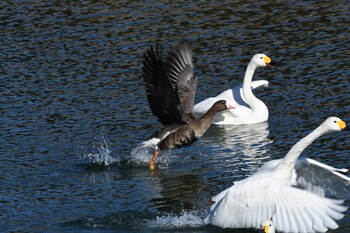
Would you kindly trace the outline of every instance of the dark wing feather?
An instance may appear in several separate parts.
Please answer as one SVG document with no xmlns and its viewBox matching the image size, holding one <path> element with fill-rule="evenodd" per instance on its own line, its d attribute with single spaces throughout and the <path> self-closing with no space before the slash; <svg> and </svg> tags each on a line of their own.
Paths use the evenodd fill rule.
<svg viewBox="0 0 350 233">
<path fill-rule="evenodd" d="M 172 86 L 177 92 L 180 103 L 182 115 L 182 120 L 187 123 L 194 118 L 192 113 L 193 111 L 194 102 L 198 80 L 196 76 L 193 72 L 192 50 L 188 42 L 184 42 L 177 46 L 172 49 L 168 57 L 166 65 L 166 71 L 168 75 L 170 82 Z"/>
<path fill-rule="evenodd" d="M 152 47 L 146 50 L 144 57 L 142 71 L 144 83 L 148 100 L 152 113 L 158 118 L 159 122 L 164 125 L 177 124 L 185 124 L 182 120 L 180 110 L 179 112 L 180 105 L 178 97 L 176 92 L 169 81 L 165 70 L 165 66 L 162 57 L 163 51 L 161 46 L 157 45 L 155 49 Z"/>
</svg>

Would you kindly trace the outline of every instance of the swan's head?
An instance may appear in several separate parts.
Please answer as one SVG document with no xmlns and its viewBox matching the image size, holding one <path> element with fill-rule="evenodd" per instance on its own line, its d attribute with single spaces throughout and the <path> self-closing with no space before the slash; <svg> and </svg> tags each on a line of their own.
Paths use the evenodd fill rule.
<svg viewBox="0 0 350 233">
<path fill-rule="evenodd" d="M 251 60 L 251 62 L 255 64 L 258 67 L 264 67 L 274 65 L 276 64 L 271 60 L 271 58 L 264 54 L 256 54 L 256 56 L 255 54 Z"/>
<path fill-rule="evenodd" d="M 263 220 L 260 224 L 260 228 L 259 233 L 275 233 L 275 230 L 273 222 L 270 220 Z"/>
<path fill-rule="evenodd" d="M 326 126 L 327 131 L 340 131 L 345 129 L 346 127 L 346 123 L 339 118 L 337 117 L 328 117 L 322 124 L 325 128 Z"/>
</svg>

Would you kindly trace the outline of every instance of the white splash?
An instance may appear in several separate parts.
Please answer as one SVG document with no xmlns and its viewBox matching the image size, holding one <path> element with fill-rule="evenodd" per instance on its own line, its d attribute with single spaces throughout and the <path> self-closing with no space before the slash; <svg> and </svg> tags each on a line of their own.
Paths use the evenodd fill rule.
<svg viewBox="0 0 350 233">
<path fill-rule="evenodd" d="M 107 141 L 103 138 L 102 137 L 103 142 L 101 143 L 99 148 L 97 148 L 98 152 L 96 153 L 92 153 L 84 154 L 84 158 L 87 158 L 91 160 L 95 164 L 103 165 L 107 166 L 117 161 L 117 159 L 111 156 L 112 151 L 109 148 Z"/>
<path fill-rule="evenodd" d="M 106 140 L 102 137 L 102 141 L 97 149 L 96 153 L 92 152 L 86 153 L 83 157 L 91 160 L 95 164 L 101 165 L 108 166 L 112 164 L 119 164 L 131 166 L 148 166 L 153 156 L 155 150 L 159 141 L 156 137 L 142 143 L 132 150 L 130 154 L 126 155 L 120 155 L 116 158 L 112 156 L 112 152 Z M 172 162 L 178 158 L 172 151 L 161 151 L 161 152 L 157 159 L 157 166 L 161 168 L 166 167 Z"/>
<path fill-rule="evenodd" d="M 160 216 L 162 217 L 157 216 L 156 219 L 150 220 L 147 221 L 146 226 L 150 228 L 160 228 L 164 229 L 185 228 L 190 227 L 197 228 L 206 225 L 203 218 L 201 218 L 197 212 L 193 211 L 189 212 L 185 211 L 183 211 L 181 215 L 177 216 L 173 214 L 168 214 L 165 216 Z"/>
<path fill-rule="evenodd" d="M 157 147 L 157 144 L 160 140 L 157 138 L 153 138 L 149 140 L 142 143 L 132 150 L 129 156 L 125 158 L 124 159 L 128 161 L 131 165 L 142 166 L 149 166 L 149 164 L 153 156 L 153 154 Z M 157 159 L 157 166 L 163 167 L 163 166 L 167 167 L 172 161 L 177 159 L 176 155 L 170 151 L 161 151 L 160 154 Z"/>
<path fill-rule="evenodd" d="M 155 151 L 157 143 L 159 142 L 159 139 L 155 138 L 153 138 L 149 140 L 142 143 L 132 150 L 130 154 L 127 159 L 129 163 L 140 165 L 149 164 L 150 160 L 151 161 L 153 154 L 154 150 Z"/>
</svg>

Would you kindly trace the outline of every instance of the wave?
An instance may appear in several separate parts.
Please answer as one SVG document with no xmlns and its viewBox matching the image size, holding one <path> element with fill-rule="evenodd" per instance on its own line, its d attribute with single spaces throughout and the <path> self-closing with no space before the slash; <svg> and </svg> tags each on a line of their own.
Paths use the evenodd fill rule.
<svg viewBox="0 0 350 233">
<path fill-rule="evenodd" d="M 184 229 L 195 228 L 197 229 L 205 226 L 204 220 L 204 216 L 200 213 L 195 211 L 184 211 L 179 215 L 174 214 L 170 213 L 165 213 L 161 216 L 157 216 L 157 214 L 147 211 L 143 212 L 135 211 L 121 211 L 123 212 L 116 213 L 112 215 L 96 218 L 89 218 L 84 220 L 82 219 L 64 223 L 61 226 L 74 228 L 78 226 L 83 228 L 94 229 L 112 229 L 118 232 L 122 232 L 127 229 L 127 233 L 135 229 L 143 229 L 142 232 L 160 232 L 173 229 Z"/>
<path fill-rule="evenodd" d="M 184 228 L 198 228 L 203 226 L 207 224 L 205 222 L 203 217 L 199 215 L 202 215 L 195 211 L 187 212 L 188 211 L 184 211 L 180 214 L 182 215 L 169 214 L 169 213 L 163 216 L 157 216 L 155 219 L 147 221 L 146 226 L 148 228 L 172 229 L 177 228 L 175 229 Z"/>
</svg>

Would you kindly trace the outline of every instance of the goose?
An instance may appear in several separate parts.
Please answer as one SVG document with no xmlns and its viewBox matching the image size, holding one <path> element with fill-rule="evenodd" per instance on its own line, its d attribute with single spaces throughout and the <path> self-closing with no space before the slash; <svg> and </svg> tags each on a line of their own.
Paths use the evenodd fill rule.
<svg viewBox="0 0 350 233">
<path fill-rule="evenodd" d="M 171 49 L 165 62 L 162 57 L 162 47 L 158 46 L 155 48 L 152 47 L 145 51 L 142 69 L 143 79 L 149 104 L 152 112 L 165 127 L 159 130 L 151 136 L 156 146 L 150 165 L 151 170 L 155 170 L 156 159 L 160 150 L 166 150 L 190 145 L 197 140 L 205 133 L 212 123 L 212 119 L 216 113 L 234 107 L 226 104 L 226 100 L 219 100 L 214 103 L 204 115 L 199 118 L 195 118 L 193 114 L 193 109 L 194 101 L 197 85 L 197 76 L 193 73 L 192 50 L 189 42 L 183 42 Z"/>
<path fill-rule="evenodd" d="M 236 183 L 211 199 L 215 202 L 211 207 L 209 214 L 205 220 L 208 223 L 225 228 L 259 228 L 260 221 L 264 219 L 271 219 L 274 223 L 276 230 L 284 232 L 325 232 L 329 229 L 335 229 L 339 226 L 335 221 L 344 218 L 343 212 L 348 209 L 343 205 L 343 200 L 331 199 L 324 196 L 305 187 L 299 186 L 296 176 L 298 163 L 298 159 L 303 150 L 319 137 L 324 134 L 332 132 L 340 131 L 346 128 L 345 122 L 336 117 L 329 117 L 320 126 L 303 138 L 291 148 L 285 157 L 278 162 L 269 162 L 261 167 L 258 171 L 251 176 Z M 339 172 L 330 166 L 323 164 L 319 169 L 328 170 L 332 174 Z M 344 179 L 343 182 L 349 182 L 349 179 Z M 350 186 L 346 186 L 348 190 Z"/>
<path fill-rule="evenodd" d="M 260 226 L 260 228 L 259 233 L 275 233 L 275 228 L 273 222 L 270 220 L 269 219 L 261 221 Z"/>
<path fill-rule="evenodd" d="M 267 106 L 253 94 L 252 89 L 262 86 L 267 86 L 269 81 L 263 80 L 256 81 L 252 83 L 252 79 L 255 71 L 258 67 L 265 67 L 275 65 L 271 58 L 264 54 L 260 53 L 253 56 L 248 65 L 244 77 L 243 84 L 231 89 L 225 91 L 215 97 L 208 98 L 198 103 L 194 107 L 194 114 L 198 117 L 204 114 L 209 109 L 212 104 L 221 99 L 226 100 L 228 104 L 235 106 L 235 109 L 228 110 L 217 113 L 213 119 L 213 124 L 226 125 L 230 124 L 235 125 L 253 124 L 268 121 L 269 114 Z"/>
</svg>

